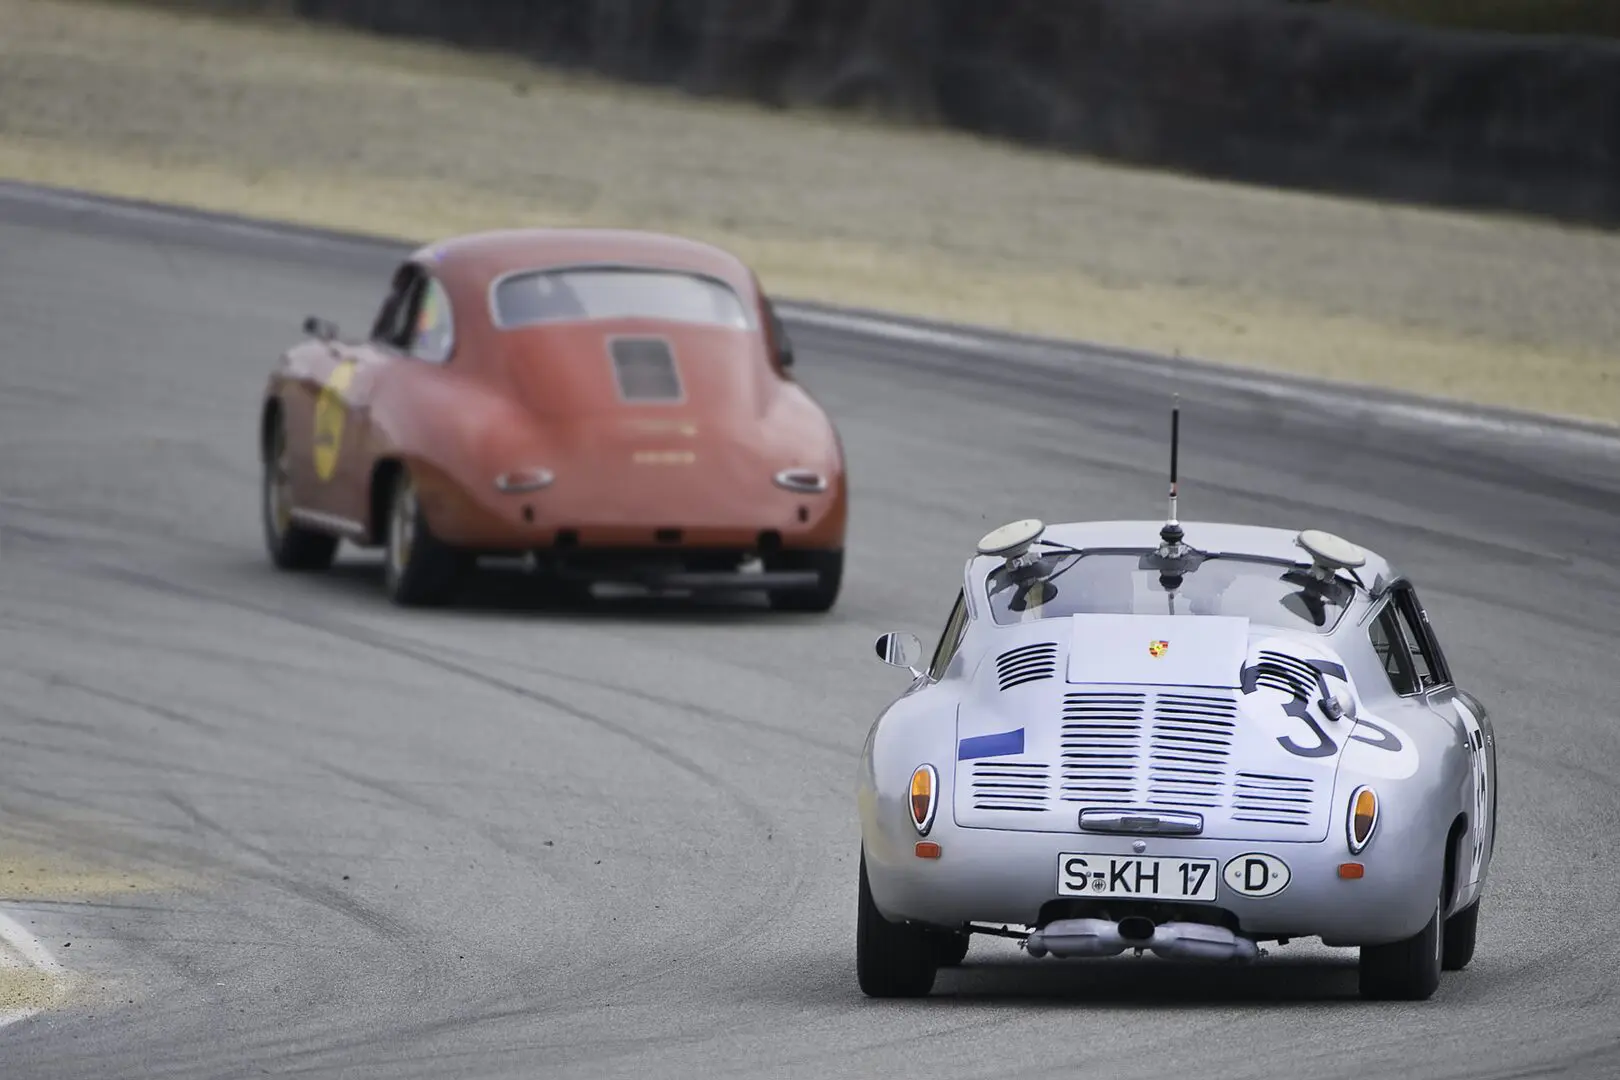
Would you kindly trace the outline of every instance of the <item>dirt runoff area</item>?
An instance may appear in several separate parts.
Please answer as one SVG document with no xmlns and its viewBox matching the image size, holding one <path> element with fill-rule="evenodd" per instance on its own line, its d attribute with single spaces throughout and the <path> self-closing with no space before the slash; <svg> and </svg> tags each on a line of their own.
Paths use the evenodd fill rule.
<svg viewBox="0 0 1620 1080">
<path fill-rule="evenodd" d="M 784 296 L 868 307 L 1410 390 L 1474 402 L 1620 422 L 1620 235 L 1324 198 L 1132 170 L 955 135 L 913 131 L 846 116 L 787 114 L 547 72 L 520 61 L 266 20 L 222 19 L 137 4 L 0 0 L 0 176 L 415 239 L 492 226 L 601 224 L 674 230 L 723 244 L 753 263 L 770 289 Z"/>
</svg>

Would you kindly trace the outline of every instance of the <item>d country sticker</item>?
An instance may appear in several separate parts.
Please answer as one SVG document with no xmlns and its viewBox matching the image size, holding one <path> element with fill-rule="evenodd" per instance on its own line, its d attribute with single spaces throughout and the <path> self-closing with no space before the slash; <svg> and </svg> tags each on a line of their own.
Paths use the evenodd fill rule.
<svg viewBox="0 0 1620 1080">
<path fill-rule="evenodd" d="M 351 359 L 338 364 L 321 389 L 315 404 L 313 422 L 313 458 L 316 475 L 323 482 L 332 479 L 338 463 L 345 417 L 344 393 L 352 382 L 355 364 Z"/>
</svg>

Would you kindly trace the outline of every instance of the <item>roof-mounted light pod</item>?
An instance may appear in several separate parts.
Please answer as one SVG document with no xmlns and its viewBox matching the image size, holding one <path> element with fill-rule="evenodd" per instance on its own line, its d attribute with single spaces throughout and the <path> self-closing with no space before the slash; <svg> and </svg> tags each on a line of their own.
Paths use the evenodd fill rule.
<svg viewBox="0 0 1620 1080">
<path fill-rule="evenodd" d="M 936 771 L 932 765 L 922 764 L 914 770 L 911 780 L 911 817 L 919 835 L 924 836 L 928 835 L 934 821 L 937 807 L 938 780 Z"/>
<path fill-rule="evenodd" d="M 1045 523 L 1038 519 L 1023 519 L 1002 526 L 984 535 L 977 544 L 977 553 L 982 556 L 1003 558 L 1008 566 L 1016 566 L 1029 549 L 1044 533 Z"/>
<path fill-rule="evenodd" d="M 1319 530 L 1304 530 L 1297 535 L 1295 543 L 1312 557 L 1314 573 L 1325 580 L 1330 579 L 1340 569 L 1354 570 L 1365 565 L 1367 556 L 1362 548 L 1336 535 Z"/>
<path fill-rule="evenodd" d="M 1378 819 L 1378 799 L 1373 789 L 1368 786 L 1357 787 L 1350 800 L 1347 833 L 1348 848 L 1352 854 L 1359 854 L 1368 844 L 1375 830 Z"/>
</svg>

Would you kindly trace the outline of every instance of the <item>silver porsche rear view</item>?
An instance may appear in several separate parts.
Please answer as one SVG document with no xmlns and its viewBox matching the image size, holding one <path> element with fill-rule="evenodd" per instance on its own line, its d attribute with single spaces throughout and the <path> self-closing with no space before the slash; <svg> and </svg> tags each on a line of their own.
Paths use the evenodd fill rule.
<svg viewBox="0 0 1620 1080">
<path fill-rule="evenodd" d="M 1360 950 L 1361 992 L 1369 998 L 1428 998 L 1442 973 L 1469 963 L 1495 836 L 1496 752 L 1492 722 L 1482 704 L 1456 684 L 1412 582 L 1383 557 L 1326 532 L 1178 521 L 1175 464 L 1179 416 L 1173 414 L 1169 521 L 1012 522 L 981 539 L 930 659 L 913 634 L 883 634 L 878 656 L 911 672 L 912 684 L 878 717 L 861 757 L 857 794 L 862 831 L 857 962 L 861 987 L 874 997 L 927 994 L 940 967 L 960 962 L 974 933 L 1015 938 L 1031 957 L 1104 957 L 1132 951 L 1178 961 L 1249 962 L 1297 937 Z"/>
</svg>

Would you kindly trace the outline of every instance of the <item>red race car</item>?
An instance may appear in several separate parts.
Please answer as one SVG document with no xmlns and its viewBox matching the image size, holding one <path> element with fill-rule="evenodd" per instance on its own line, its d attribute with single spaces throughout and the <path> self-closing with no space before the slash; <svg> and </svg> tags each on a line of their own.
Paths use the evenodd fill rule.
<svg viewBox="0 0 1620 1080">
<path fill-rule="evenodd" d="M 677 590 L 760 589 L 779 610 L 826 611 L 837 601 L 842 575 L 848 499 L 841 441 L 828 415 L 791 376 L 792 345 L 757 277 L 739 259 L 711 246 L 675 237 L 622 230 L 502 230 L 454 238 L 416 250 L 395 272 L 367 341 L 347 343 L 325 319 L 306 319 L 307 339 L 280 356 L 265 389 L 260 427 L 264 537 L 276 567 L 315 571 L 330 566 L 340 540 L 385 549 L 385 589 L 397 604 L 418 605 L 447 602 L 463 574 L 483 556 L 515 556 L 559 589 L 577 593 L 599 580 Z"/>
</svg>

